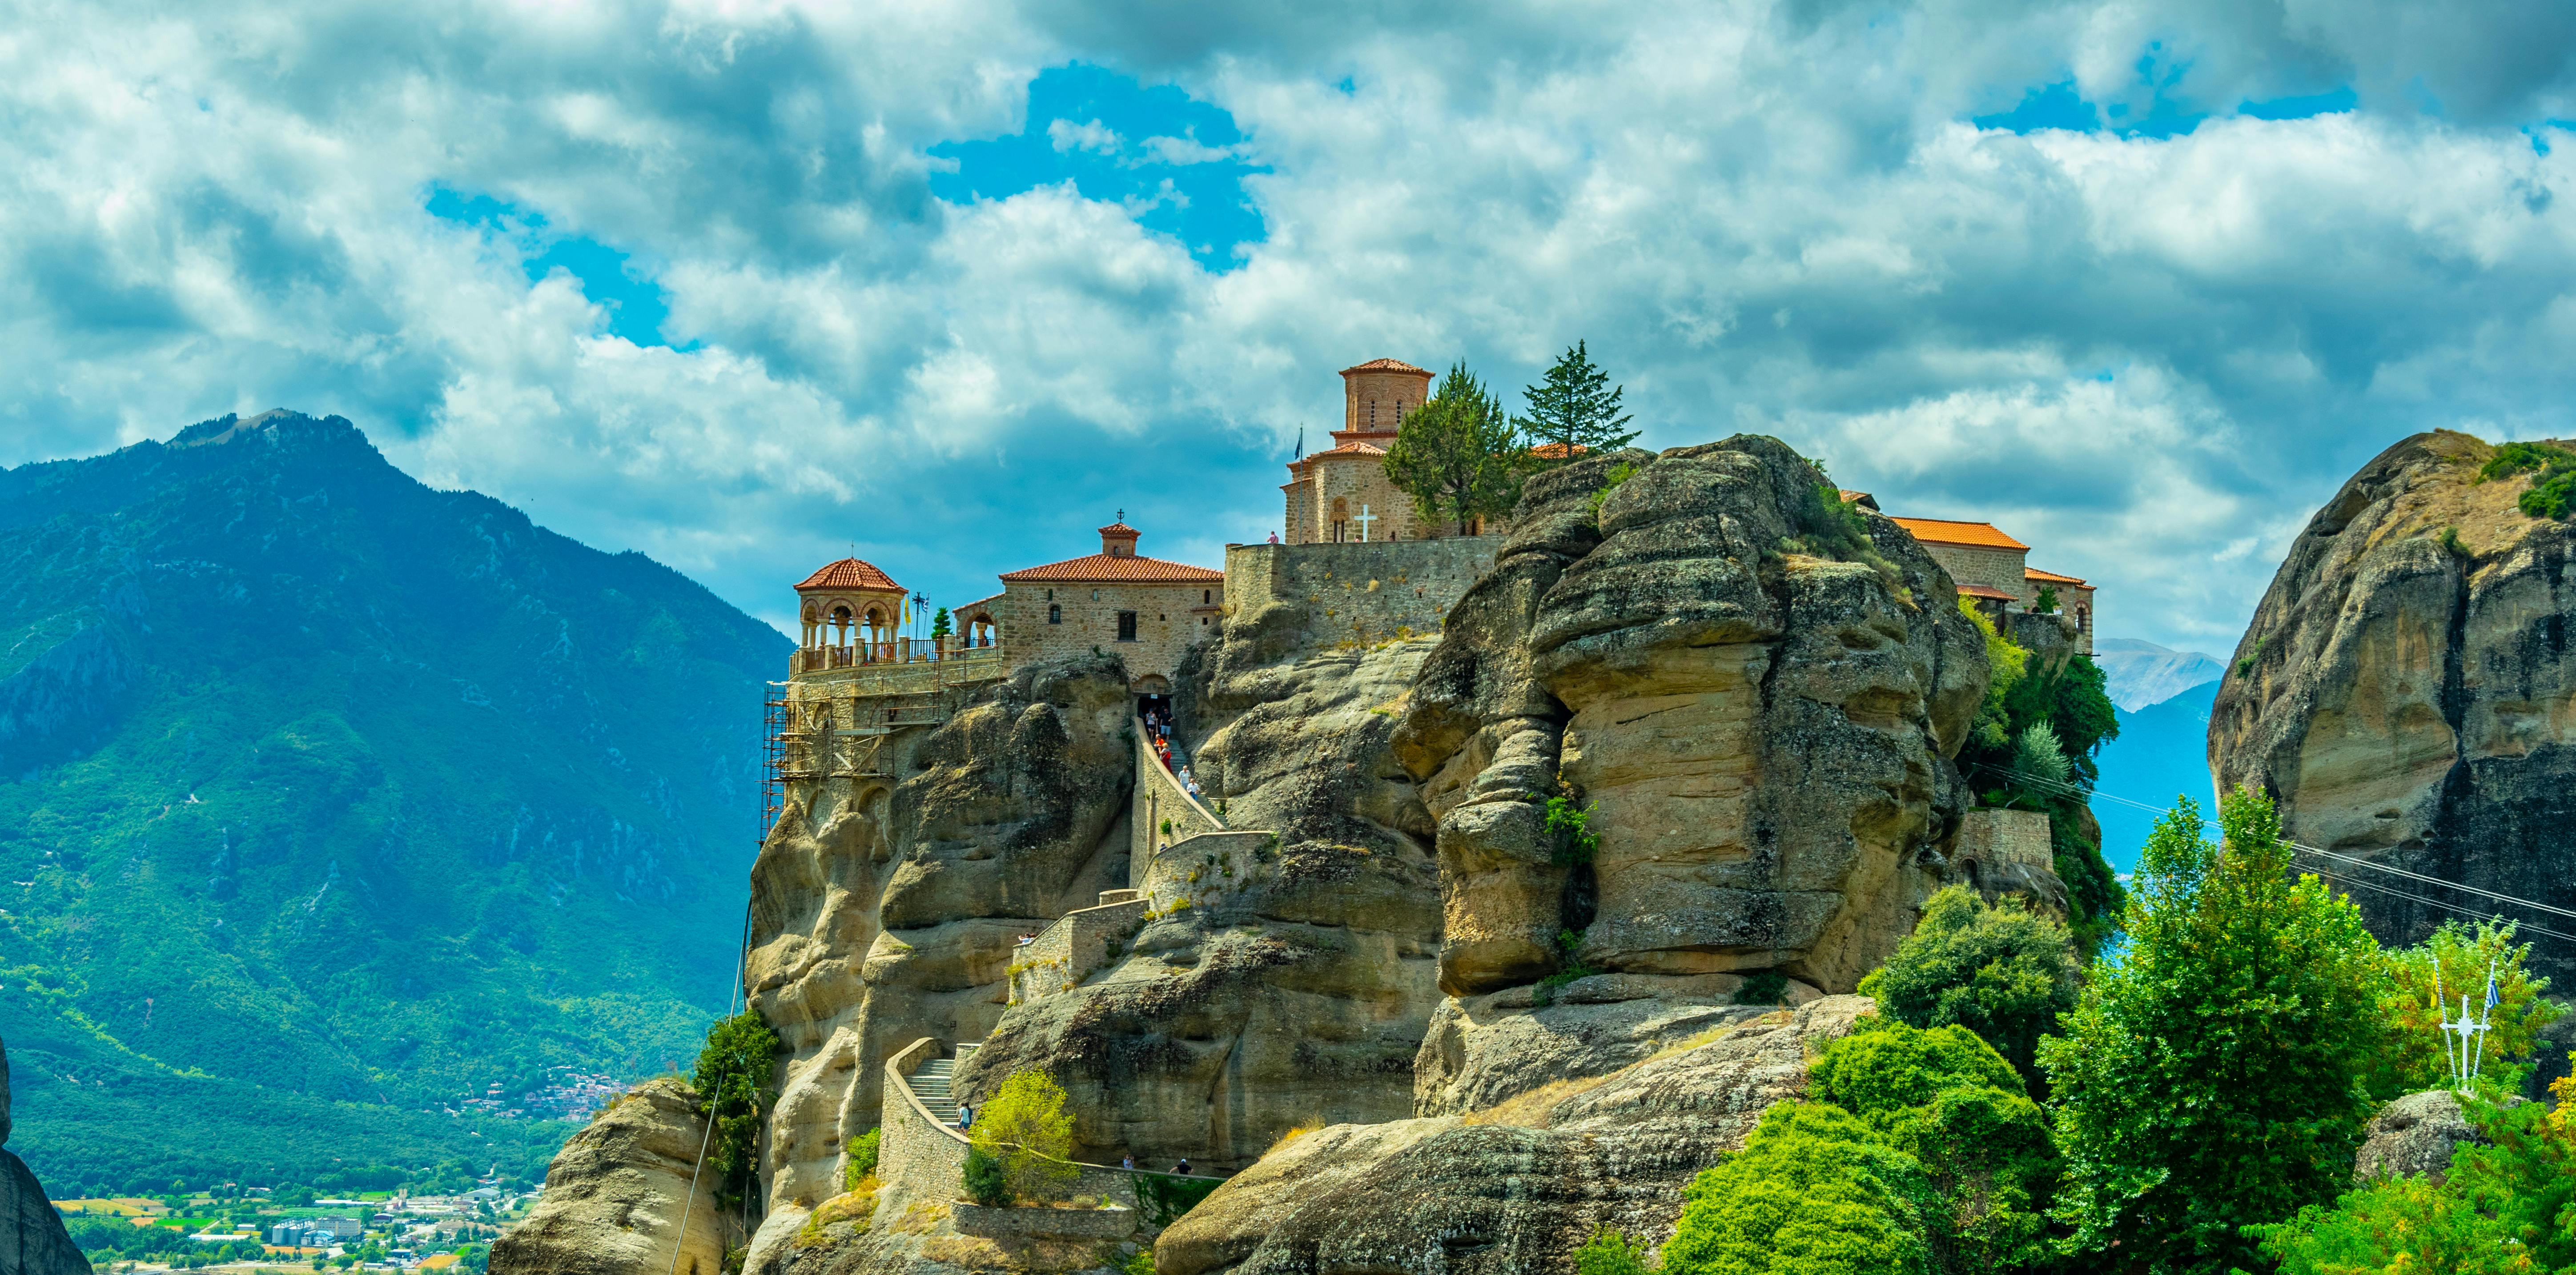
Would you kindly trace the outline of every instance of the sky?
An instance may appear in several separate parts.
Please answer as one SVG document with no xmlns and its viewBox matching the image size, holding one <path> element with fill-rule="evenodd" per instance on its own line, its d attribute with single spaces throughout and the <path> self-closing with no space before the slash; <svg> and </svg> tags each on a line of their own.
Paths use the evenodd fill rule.
<svg viewBox="0 0 2576 1275">
<path fill-rule="evenodd" d="M 1459 5 L 1395 2 L 459 3 L 426 6 L 250 0 L 217 6 L 0 1 L 0 466 L 99 453 L 232 411 L 343 414 L 422 481 L 489 493 L 596 547 L 647 552 L 772 623 L 791 623 L 795 580 L 852 550 L 940 602 L 984 596 L 995 572 L 1097 551 L 1095 528 L 1123 510 L 1147 553 L 1210 565 L 1280 526 L 1282 463 L 1339 421 L 1339 368 L 1387 355 L 1439 370 L 1461 359 L 1511 402 L 1578 338 L 1620 384 L 1650 447 L 1774 433 L 1899 514 L 1990 520 L 2033 546 L 2032 563 L 2096 582 L 2100 632 L 2224 654 L 2302 523 L 2356 467 L 2411 432 L 2448 427 L 2498 439 L 2575 433 L 2576 117 L 2576 6 L 2367 0 Z"/>
</svg>

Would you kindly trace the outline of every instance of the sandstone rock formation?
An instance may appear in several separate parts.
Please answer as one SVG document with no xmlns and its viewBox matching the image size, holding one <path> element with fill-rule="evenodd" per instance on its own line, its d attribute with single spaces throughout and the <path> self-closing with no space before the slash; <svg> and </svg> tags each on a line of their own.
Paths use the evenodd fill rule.
<svg viewBox="0 0 2576 1275">
<path fill-rule="evenodd" d="M 1479 1275 L 1572 1269 L 1571 1254 L 1597 1227 L 1613 1227 L 1657 1244 L 1668 1238 L 1681 1206 L 1679 1187 L 1740 1144 L 1769 1104 L 1803 1094 L 1809 1056 L 1872 1008 L 1866 998 L 1838 995 L 1727 1027 L 1713 1040 L 1635 1063 L 1606 1077 L 1539 1090 L 1480 1113 L 1326 1129 L 1297 1138 L 1233 1179 L 1163 1234 L 1154 1251 L 1161 1275 L 1360 1271 L 1429 1275 Z"/>
<path fill-rule="evenodd" d="M 90 1261 L 73 1242 L 38 1178 L 15 1154 L 0 1148 L 0 1272 L 30 1275 L 89 1275 Z M 5 1144 L 11 1129 L 9 1079 L 5 1048 L 0 1046 L 0 1144 Z"/>
<path fill-rule="evenodd" d="M 1148 923 L 1121 961 L 1091 984 L 1011 1010 L 960 1076 L 966 1092 L 986 1092 L 1014 1069 L 1043 1067 L 1068 1089 L 1084 1158 L 1114 1163 L 1123 1150 L 1150 1164 L 1187 1156 L 1200 1168 L 1229 1169 L 1248 1163 L 1290 1128 L 1402 1118 L 1412 1111 L 1412 1062 L 1435 1005 L 1439 883 L 1428 815 L 1388 748 L 1399 704 L 1430 642 L 1397 640 L 1368 649 L 1318 649 L 1297 604 L 1280 603 L 1265 613 L 1232 617 L 1219 641 L 1186 664 L 1179 697 L 1185 739 L 1195 733 L 1195 773 L 1237 828 L 1272 830 L 1278 837 L 1214 879 L 1180 880 L 1158 867 L 1138 883 L 1164 906 L 1184 895 L 1195 905 Z"/>
<path fill-rule="evenodd" d="M 1826 990 L 1847 991 L 1911 929 L 1914 908 L 1941 880 L 1941 846 L 1966 799 L 1951 765 L 1987 684 L 1981 637 L 1951 606 L 1952 582 L 1911 537 L 1880 515 L 1860 512 L 1865 539 L 1817 499 L 1822 474 L 1776 439 L 1742 436 L 1699 447 L 1599 456 L 1533 479 L 1494 571 L 1461 601 L 1417 684 L 1395 746 L 1435 816 L 1445 898 L 1441 986 L 1460 997 L 1533 981 L 1561 966 L 1560 933 L 1582 936 L 1573 959 L 1593 969 L 1665 976 L 1776 969 Z M 1572 865 L 1543 825 L 1542 801 L 1561 785 L 1597 807 L 1598 860 Z"/>
<path fill-rule="evenodd" d="M 1113 656 L 1032 665 L 963 699 L 936 730 L 894 732 L 873 762 L 834 768 L 868 772 L 799 786 L 753 867 L 751 1002 L 791 1051 L 764 1150 L 765 1214 L 751 1247 L 755 1261 L 771 1254 L 802 1225 L 811 1207 L 838 1194 L 842 1147 L 878 1122 L 884 1059 L 925 1036 L 951 1041 L 983 1039 L 1004 1009 L 1006 974 L 1017 937 L 1125 882 L 1131 715 L 1126 676 Z M 831 708 L 841 747 L 868 742 L 845 699 Z"/>
<path fill-rule="evenodd" d="M 2287 835 L 2306 844 L 2561 907 L 2576 904 L 2576 666 L 2567 636 L 2576 618 L 2576 583 L 2569 582 L 2570 526 L 2524 515 L 2515 505 L 2528 478 L 2477 481 L 2490 446 L 2465 434 L 2439 432 L 2408 437 L 2364 466 L 2307 524 L 2256 611 L 2213 707 L 2208 753 L 2222 791 L 2248 783 L 2275 795 Z M 2492 904 L 2432 887 L 2404 886 L 2457 909 L 2445 912 L 2365 888 L 2393 883 L 2364 868 L 2342 873 L 2382 942 L 2416 942 L 2446 915 L 2487 915 Z M 2546 942 L 2534 948 L 2534 963 L 2563 985 L 2576 973 L 2576 953 Z"/>
<path fill-rule="evenodd" d="M 2449 1090 L 2433 1090 L 2403 1096 L 2387 1104 L 2371 1121 L 2356 1160 L 2356 1177 L 2362 1179 L 2385 1176 L 2427 1175 L 2436 1183 L 2445 1179 L 2454 1151 L 2461 1145 L 2485 1141 L 2465 1116 L 2457 1095 Z"/>
<path fill-rule="evenodd" d="M 709 1188 L 710 1177 L 693 1183 L 707 1129 L 697 1112 L 698 1094 L 675 1076 L 640 1084 L 601 1113 L 558 1154 L 548 1170 L 545 1191 L 527 1219 L 495 1242 L 489 1258 L 493 1275 L 663 1275 L 721 1275 L 728 1246 L 739 1242 L 739 1228 L 717 1205 Z"/>
</svg>

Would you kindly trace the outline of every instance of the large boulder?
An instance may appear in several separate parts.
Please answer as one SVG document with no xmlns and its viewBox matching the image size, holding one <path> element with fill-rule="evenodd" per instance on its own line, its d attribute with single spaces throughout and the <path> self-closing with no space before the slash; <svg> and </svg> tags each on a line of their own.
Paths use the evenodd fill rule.
<svg viewBox="0 0 2576 1275">
<path fill-rule="evenodd" d="M 1230 1181 L 1161 1235 L 1154 1250 L 1161 1275 L 1263 1275 L 1328 1271 L 1365 1271 L 1407 1275 L 1494 1275 L 1573 1271 L 1572 1251 L 1598 1228 L 1611 1227 L 1658 1245 L 1669 1237 L 1682 1205 L 1678 1188 L 1743 1144 L 1764 1108 L 1805 1093 L 1808 1058 L 1873 1007 L 1865 997 L 1836 996 L 1724 1026 L 1708 1041 L 1640 1061 L 1609 1075 L 1533 1091 L 1481 1112 L 1315 1131 L 1285 1144 Z"/>
<path fill-rule="evenodd" d="M 1823 474 L 1774 438 L 1740 436 L 1704 446 L 1593 457 L 1532 479 L 1496 568 L 1459 603 L 1417 684 L 1395 746 L 1435 815 L 1446 906 L 1440 979 L 1451 996 L 1472 996 L 1534 981 L 1573 961 L 1594 970 L 1669 975 L 1776 970 L 1825 990 L 1848 991 L 1911 930 L 1917 905 L 1937 886 L 1966 795 L 1952 764 L 1987 685 L 1981 635 L 1955 610 L 1953 582 L 1906 532 L 1874 512 L 1843 513 L 1818 498 Z M 1577 864 L 1545 825 L 1544 800 L 1568 789 L 1593 806 L 1598 859 Z"/>
<path fill-rule="evenodd" d="M 708 1131 L 694 1090 L 675 1076 L 645 1082 L 617 1100 L 568 1142 L 549 1167 L 544 1193 L 526 1220 L 493 1243 L 489 1268 L 497 1275 L 633 1275 L 676 1271 L 680 1275 L 721 1275 L 728 1246 L 738 1240 L 738 1230 L 718 1206 L 698 1165 Z"/>
<path fill-rule="evenodd" d="M 0 1148 L 0 1271 L 16 1275 L 89 1275 L 90 1262 L 73 1241 L 40 1181 L 15 1154 Z M 5 1144 L 11 1128 L 8 1068 L 4 1046 L 0 1046 L 0 1144 Z"/>
<path fill-rule="evenodd" d="M 2480 1143 L 2485 1140 L 2467 1120 L 2457 1094 L 2448 1090 L 2435 1090 L 2406 1095 L 2387 1104 L 2368 1124 L 2365 1140 L 2356 1157 L 2356 1178 L 2423 1175 L 2438 1183 L 2445 1178 L 2455 1150 L 2462 1145 Z"/>
<path fill-rule="evenodd" d="M 1412 1062 L 1439 997 L 1435 982 L 1440 886 L 1428 815 L 1389 749 L 1394 713 L 1430 645 L 1428 640 L 1325 645 L 1283 628 L 1295 616 L 1232 617 L 1218 640 L 1185 663 L 1177 698 L 1197 777 L 1234 826 L 1276 836 L 1205 863 L 1180 849 L 1158 857 L 1138 882 L 1157 914 L 1094 981 L 1012 1007 L 957 1079 L 963 1093 L 983 1095 L 1016 1069 L 1043 1068 L 1067 1089 L 1083 1156 L 1113 1164 L 1123 1151 L 1158 1165 L 1186 1156 L 1199 1168 L 1227 1170 L 1249 1163 L 1289 1129 L 1402 1118 L 1412 1111 Z"/>
<path fill-rule="evenodd" d="M 1132 711 L 1126 673 L 1115 656 L 1082 656 L 1027 665 L 1000 682 L 950 696 L 947 719 L 931 729 L 867 735 L 851 701 L 826 697 L 795 706 L 799 729 L 840 731 L 831 747 L 877 749 L 872 760 L 854 753 L 834 762 L 835 777 L 796 781 L 752 871 L 750 1003 L 787 1046 L 781 1091 L 763 1146 L 764 1211 L 750 1248 L 752 1269 L 761 1269 L 800 1230 L 812 1207 L 839 1194 L 844 1146 L 879 1121 L 884 1060 L 926 1036 L 949 1042 L 985 1038 L 1005 1008 L 1016 939 L 1126 883 Z"/>
<path fill-rule="evenodd" d="M 2493 447 L 2471 436 L 2444 431 L 2408 437 L 2367 464 L 2307 523 L 2255 612 L 2212 708 L 2208 755 L 2222 792 L 2248 783 L 2275 796 L 2287 835 L 2300 843 L 2514 896 L 2574 907 L 2576 903 L 2576 713 L 2576 662 L 2567 635 L 2576 622 L 2576 581 L 2569 580 L 2571 527 L 2516 508 L 2528 478 L 2479 481 Z M 2395 894 L 2358 887 L 2396 884 L 2375 871 L 2302 860 L 2350 880 L 2373 933 L 2389 944 L 2417 941 L 2446 915 L 2488 913 L 2490 903 L 2415 883 Z M 2576 972 L 2576 954 L 2543 943 L 2533 962 L 2563 984 Z M 2441 908 L 2402 897 L 2431 894 Z"/>
</svg>

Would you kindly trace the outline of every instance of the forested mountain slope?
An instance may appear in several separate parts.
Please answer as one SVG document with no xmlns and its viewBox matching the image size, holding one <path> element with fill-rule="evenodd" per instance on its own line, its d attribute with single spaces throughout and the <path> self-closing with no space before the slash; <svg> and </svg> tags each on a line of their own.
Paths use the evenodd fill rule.
<svg viewBox="0 0 2576 1275">
<path fill-rule="evenodd" d="M 664 566 L 584 547 L 481 495 L 433 491 L 391 467 L 347 420 L 273 412 L 246 422 L 227 417 L 102 457 L 0 470 L 0 1008 L 17 1072 L 17 1150 L 58 1187 L 213 1175 L 308 1181 L 368 1163 L 500 1162 L 504 1172 L 537 1168 L 567 1127 L 464 1107 L 470 1097 L 515 1107 L 564 1067 L 634 1075 L 690 1055 L 696 1030 L 727 995 L 755 830 L 760 681 L 782 665 L 788 641 Z"/>
</svg>

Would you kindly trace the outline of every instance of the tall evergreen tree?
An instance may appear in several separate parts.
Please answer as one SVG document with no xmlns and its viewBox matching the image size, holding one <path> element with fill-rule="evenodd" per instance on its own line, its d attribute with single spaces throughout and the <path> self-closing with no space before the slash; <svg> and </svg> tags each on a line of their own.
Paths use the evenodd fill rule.
<svg viewBox="0 0 2576 1275">
<path fill-rule="evenodd" d="M 1451 521 L 1460 535 L 1467 534 L 1475 517 L 1507 515 L 1517 500 L 1526 454 L 1520 433 L 1493 394 L 1460 361 L 1446 374 L 1435 397 L 1404 417 L 1382 465 L 1391 482 L 1411 496 L 1425 520 Z"/>
<path fill-rule="evenodd" d="M 1624 429 L 1632 417 L 1620 413 L 1623 387 L 1608 385 L 1606 372 L 1590 362 L 1585 343 L 1579 340 L 1549 370 L 1542 385 L 1524 387 L 1530 413 L 1516 422 L 1528 436 L 1542 465 L 1564 464 L 1576 458 L 1578 451 L 1614 450 L 1625 446 L 1638 436 L 1638 431 Z"/>
</svg>

